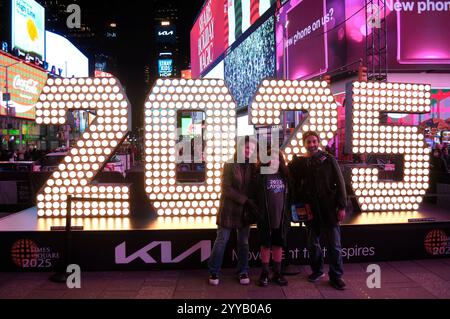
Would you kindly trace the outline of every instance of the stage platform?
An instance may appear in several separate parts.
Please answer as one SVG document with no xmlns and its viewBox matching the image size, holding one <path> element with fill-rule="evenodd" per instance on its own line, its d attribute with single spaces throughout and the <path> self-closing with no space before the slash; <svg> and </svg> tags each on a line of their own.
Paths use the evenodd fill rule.
<svg viewBox="0 0 450 319">
<path fill-rule="evenodd" d="M 72 226 L 83 226 L 82 230 L 70 231 L 70 263 L 78 264 L 85 270 L 125 270 L 205 268 L 215 238 L 216 226 L 214 217 L 160 217 L 141 213 L 124 218 L 72 218 Z M 423 204 L 419 212 L 375 213 L 360 213 L 348 214 L 342 226 L 342 243 L 344 262 L 369 262 L 450 257 L 450 210 L 438 209 L 434 206 Z M 15 213 L 0 219 L 0 271 L 32 271 L 53 270 L 64 264 L 68 254 L 67 233 L 61 230 L 65 224 L 65 218 L 37 218 L 36 208 L 32 207 L 21 212 Z M 306 229 L 303 225 L 293 224 L 288 239 L 288 249 L 285 256 L 290 264 L 308 264 L 308 254 L 306 246 Z M 257 228 L 251 227 L 249 260 L 251 265 L 259 264 L 259 241 Z M 236 261 L 235 239 L 233 235 L 224 259 L 224 267 L 234 266 Z M 60 226 L 58 230 L 50 230 L 54 226 Z M 325 247 L 324 252 L 326 258 L 327 252 Z"/>
</svg>

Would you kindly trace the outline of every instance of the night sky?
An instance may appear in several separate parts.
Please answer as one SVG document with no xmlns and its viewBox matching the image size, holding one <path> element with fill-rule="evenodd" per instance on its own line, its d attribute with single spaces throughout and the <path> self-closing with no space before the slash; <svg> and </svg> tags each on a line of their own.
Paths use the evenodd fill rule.
<svg viewBox="0 0 450 319">
<path fill-rule="evenodd" d="M 154 22 L 152 18 L 152 11 L 153 9 L 151 1 L 132 1 L 116 0 L 117 5 L 118 23 L 122 26 L 118 53 L 119 63 L 118 67 L 119 71 L 117 75 L 127 88 L 127 94 L 133 106 L 133 126 L 142 125 L 142 115 L 145 98 L 147 92 L 150 88 L 145 86 L 143 70 L 144 64 L 150 64 L 152 47 L 155 45 L 154 40 Z M 180 54 L 189 57 L 190 53 L 190 31 L 197 15 L 203 3 L 203 0 L 171 1 L 179 8 L 179 26 L 177 30 L 180 43 Z M 152 61 L 154 66 L 157 61 Z"/>
<path fill-rule="evenodd" d="M 94 30 L 101 30 L 111 22 L 117 22 L 117 38 L 112 46 L 109 42 L 96 41 L 92 44 L 91 51 L 85 53 L 90 57 L 95 53 L 108 52 L 117 57 L 117 70 L 115 74 L 126 88 L 127 95 L 131 103 L 133 111 L 133 129 L 143 125 L 143 106 L 147 92 L 150 88 L 144 82 L 144 65 L 156 65 L 156 60 L 152 60 L 152 52 L 155 52 L 154 25 L 154 12 L 157 5 L 170 3 L 178 9 L 178 19 L 177 33 L 179 38 L 180 60 L 185 60 L 184 57 L 190 58 L 190 31 L 197 16 L 205 0 L 188 0 L 184 1 L 168 0 L 152 0 L 148 1 L 126 0 L 78 0 L 81 10 L 81 22 L 86 24 Z M 68 13 L 62 17 L 60 25 L 60 33 L 64 34 L 65 22 Z M 65 6 L 74 2 L 73 0 L 61 1 Z M 156 78 L 156 74 L 152 74 L 152 84 Z M 189 65 L 180 65 L 180 69 L 187 68 Z M 71 39 L 77 46 L 76 39 Z M 90 64 L 94 64 L 91 59 Z"/>
</svg>

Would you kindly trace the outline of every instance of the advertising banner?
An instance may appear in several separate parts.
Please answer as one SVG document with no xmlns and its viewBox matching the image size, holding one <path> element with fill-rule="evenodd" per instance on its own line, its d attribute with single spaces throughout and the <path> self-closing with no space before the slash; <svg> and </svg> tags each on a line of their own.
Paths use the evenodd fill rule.
<svg viewBox="0 0 450 319">
<path fill-rule="evenodd" d="M 387 48 L 387 62 L 389 71 L 401 70 L 440 69 L 449 69 L 450 57 L 450 38 L 442 31 L 450 28 L 450 3 L 436 0 L 421 1 L 417 0 L 386 0 Z M 348 61 L 364 57 L 366 30 L 366 17 L 364 9 L 365 0 L 346 0 L 346 12 L 347 20 L 346 25 Z M 383 9 L 375 6 L 368 16 L 368 24 L 374 28 L 379 26 L 384 13 Z M 370 27 L 368 33 L 373 32 Z"/>
<path fill-rule="evenodd" d="M 277 56 L 277 76 L 282 78 L 297 79 L 311 78 L 338 68 L 346 63 L 345 23 L 345 11 L 344 0 L 292 0 L 280 9 L 276 26 Z"/>
<path fill-rule="evenodd" d="M 339 73 L 339 69 L 343 67 L 347 70 L 357 70 L 359 59 L 366 60 L 366 35 L 370 35 L 376 28 L 383 28 L 384 8 L 376 5 L 366 8 L 365 0 L 290 0 L 279 10 L 276 28 L 277 50 L 277 76 L 292 79 L 309 79 L 324 73 Z M 422 1 L 418 0 L 386 0 L 386 27 L 387 67 L 390 72 L 406 70 L 450 70 L 450 39 L 442 30 L 450 29 L 450 3 L 434 0 Z"/>
<path fill-rule="evenodd" d="M 173 74 L 173 60 L 171 59 L 159 59 L 158 62 L 158 76 L 161 77 L 171 77 Z"/>
<path fill-rule="evenodd" d="M 225 57 L 224 70 L 225 80 L 239 108 L 249 105 L 261 81 L 266 78 L 274 77 L 275 73 L 275 40 L 274 29 L 275 21 L 274 17 L 271 17 L 260 26 L 256 30 Z"/>
<path fill-rule="evenodd" d="M 72 232 L 72 263 L 76 263 L 84 270 L 135 270 L 164 269 L 206 269 L 216 234 L 216 229 L 202 229 L 192 230 L 173 229 L 169 230 L 125 231 L 109 231 L 106 237 L 104 231 Z M 342 226 L 342 255 L 344 264 L 356 262 L 360 263 L 386 261 L 440 258 L 450 258 L 450 223 L 423 223 L 414 225 L 408 224 Z M 0 232 L 0 271 L 30 271 L 55 269 L 65 258 L 65 232 L 32 231 L 34 232 Z M 288 235 L 288 246 L 284 253 L 284 261 L 291 264 L 300 264 L 304 265 L 309 263 L 309 253 L 306 242 L 306 227 L 292 227 Z M 257 268 L 260 264 L 260 252 L 259 238 L 256 228 L 252 228 L 249 239 L 249 265 Z M 227 268 L 235 267 L 237 261 L 236 238 L 232 236 L 225 252 L 223 266 Z M 330 254 L 325 245 L 322 252 L 325 258 Z"/>
<path fill-rule="evenodd" d="M 0 115 L 7 115 L 7 109 L 6 105 L 7 101 L 3 100 L 3 95 L 6 91 L 6 68 L 8 71 L 8 91 L 10 94 L 10 100 L 8 105 L 10 109 L 10 116 L 18 117 L 33 120 L 35 119 L 35 105 L 37 102 L 41 91 L 47 79 L 47 74 L 45 71 L 29 65 L 25 62 L 20 60 L 14 59 L 5 54 L 0 52 L 0 65 L 5 66 L 0 68 L 0 89 L 2 94 L 0 96 Z"/>
<path fill-rule="evenodd" d="M 271 8 L 276 4 L 277 0 L 208 0 L 204 6 L 200 14 L 191 31 L 191 65 L 193 78 L 200 77 L 209 66 L 216 61 L 225 50 L 231 46 L 254 24 Z"/>
<path fill-rule="evenodd" d="M 224 36 L 224 0 L 208 0 L 204 6 L 191 31 L 190 37 L 191 55 L 191 62 L 192 78 L 198 78 L 202 72 L 222 54 L 226 48 Z"/>
<path fill-rule="evenodd" d="M 34 0 L 12 0 L 12 24 L 11 28 L 12 38 L 12 49 L 17 48 L 25 52 L 29 53 L 42 59 L 44 58 L 45 34 L 45 9 Z"/>
<path fill-rule="evenodd" d="M 46 31 L 46 61 L 48 64 L 48 71 L 62 77 L 89 77 L 89 60 L 81 51 L 66 38 L 58 34 Z"/>
<path fill-rule="evenodd" d="M 225 30 L 226 32 L 225 37 L 227 41 L 227 46 L 230 46 L 252 25 L 272 6 L 276 3 L 276 0 L 227 0 L 226 3 Z"/>
</svg>

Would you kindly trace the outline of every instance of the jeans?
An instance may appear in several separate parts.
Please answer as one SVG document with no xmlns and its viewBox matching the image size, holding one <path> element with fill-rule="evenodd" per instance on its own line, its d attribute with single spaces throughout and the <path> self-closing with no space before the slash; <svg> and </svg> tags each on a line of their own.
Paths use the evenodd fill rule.
<svg viewBox="0 0 450 319">
<path fill-rule="evenodd" d="M 343 275 L 343 266 L 340 229 L 339 225 L 332 227 L 323 227 L 319 228 L 312 226 L 307 227 L 307 239 L 309 252 L 310 264 L 313 273 L 323 274 L 323 268 L 324 260 L 320 243 L 320 234 L 322 233 L 325 235 L 329 265 L 329 279 L 340 279 Z"/>
<path fill-rule="evenodd" d="M 210 274 L 219 275 L 222 264 L 225 251 L 227 243 L 229 239 L 232 229 L 227 228 L 220 226 L 218 226 L 216 239 L 208 262 L 208 266 Z M 237 270 L 238 274 L 247 274 L 249 268 L 248 263 L 249 244 L 248 242 L 250 230 L 250 226 L 246 226 L 239 229 L 237 229 L 237 241 L 238 259 Z"/>
</svg>

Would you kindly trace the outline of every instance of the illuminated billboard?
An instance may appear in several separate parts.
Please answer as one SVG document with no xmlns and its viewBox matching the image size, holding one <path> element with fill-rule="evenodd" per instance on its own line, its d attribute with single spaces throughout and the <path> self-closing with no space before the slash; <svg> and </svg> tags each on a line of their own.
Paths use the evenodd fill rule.
<svg viewBox="0 0 450 319">
<path fill-rule="evenodd" d="M 223 53 L 226 48 L 224 34 L 224 0 L 210 0 L 205 3 L 191 31 L 190 36 L 191 63 L 192 77 L 195 78 L 199 77 L 211 63 L 212 63 Z"/>
<path fill-rule="evenodd" d="M 44 57 L 45 35 L 45 9 L 34 0 L 12 0 L 12 19 L 11 34 L 12 49 L 17 48 L 34 56 L 36 56 L 42 59 Z"/>
<path fill-rule="evenodd" d="M 171 59 L 159 59 L 158 62 L 158 73 L 159 77 L 171 77 L 173 74 L 173 60 Z"/>
<path fill-rule="evenodd" d="M 386 0 L 387 45 L 388 67 L 390 71 L 410 69 L 408 70 L 449 69 L 450 59 L 450 39 L 444 30 L 448 30 L 450 26 L 450 3 L 434 0 L 422 1 L 416 0 L 402 1 Z M 359 9 L 365 4 L 365 0 L 346 0 L 346 16 L 351 17 L 346 23 L 348 61 L 364 56 L 366 32 L 365 27 L 366 23 L 365 12 Z M 377 25 L 378 21 L 377 15 L 372 15 L 370 23 Z M 378 17 L 383 18 L 383 13 Z"/>
<path fill-rule="evenodd" d="M 46 61 L 48 64 L 48 71 L 56 74 L 62 77 L 89 77 L 89 62 L 87 57 L 66 38 L 58 34 L 46 31 L 46 56 Z M 56 72 L 52 72 L 52 68 L 53 70 Z"/>
<path fill-rule="evenodd" d="M 345 11 L 344 0 L 292 0 L 280 9 L 276 28 L 277 54 L 277 77 L 292 79 L 308 79 L 335 69 L 345 64 L 346 55 L 345 36 Z"/>
<path fill-rule="evenodd" d="M 47 73 L 44 71 L 30 65 L 23 61 L 15 59 L 1 52 L 0 53 L 0 64 L 3 66 L 7 66 L 8 72 L 8 91 L 10 95 L 9 107 L 11 116 L 35 120 L 35 106 L 38 100 L 41 91 L 47 79 Z M 0 96 L 1 101 L 0 108 L 0 115 L 6 115 L 7 113 L 6 101 L 3 100 L 3 93 L 5 93 L 6 81 L 6 67 L 0 67 L 0 89 L 2 94 Z"/>
<path fill-rule="evenodd" d="M 230 46 L 252 25 L 269 9 L 276 3 L 276 0 L 229 0 L 225 2 L 226 6 L 225 25 L 225 37 L 227 40 L 227 46 Z"/>
<path fill-rule="evenodd" d="M 366 60 L 366 33 L 371 34 L 371 24 L 376 28 L 383 19 L 383 8 L 376 8 L 367 15 L 369 27 L 366 32 L 365 0 L 290 0 L 278 12 L 276 29 L 277 53 L 277 76 L 281 78 L 298 79 L 308 79 L 326 73 L 332 73 L 345 66 L 346 70 L 356 70 L 360 59 Z M 430 0 L 426 2 L 417 0 L 405 1 L 387 0 L 386 4 L 387 52 L 387 67 L 390 72 L 406 70 L 448 70 L 450 62 L 450 39 L 442 30 L 450 29 L 450 4 L 445 7 L 445 3 L 441 1 Z"/>
<path fill-rule="evenodd" d="M 274 23 L 274 17 L 271 17 L 260 26 L 247 38 L 238 46 L 225 57 L 224 70 L 225 80 L 236 101 L 238 107 L 244 107 L 249 105 L 262 79 L 275 77 L 275 46 Z"/>
<path fill-rule="evenodd" d="M 191 31 L 190 35 L 192 76 L 195 78 L 204 75 L 205 71 L 231 46 L 253 25 L 271 8 L 276 4 L 277 0 L 209 0 L 204 5 Z"/>
</svg>

